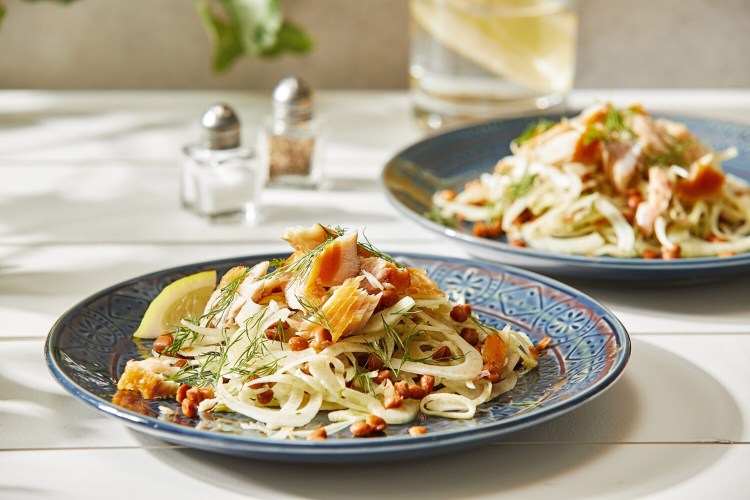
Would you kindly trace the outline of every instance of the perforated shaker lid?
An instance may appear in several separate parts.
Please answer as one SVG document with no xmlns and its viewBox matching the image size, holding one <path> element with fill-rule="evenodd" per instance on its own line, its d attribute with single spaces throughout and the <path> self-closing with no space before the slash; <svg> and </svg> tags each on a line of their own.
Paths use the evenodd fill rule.
<svg viewBox="0 0 750 500">
<path fill-rule="evenodd" d="M 207 145 L 211 149 L 230 149 L 240 147 L 240 122 L 232 107 L 224 103 L 218 103 L 212 105 L 203 115 L 201 119 L 201 124 Z"/>
<path fill-rule="evenodd" d="M 305 121 L 312 119 L 313 115 L 313 89 L 306 81 L 298 77 L 288 77 L 281 80 L 274 90 L 273 95 L 273 100 L 274 116 L 278 119 L 294 122 Z"/>
</svg>

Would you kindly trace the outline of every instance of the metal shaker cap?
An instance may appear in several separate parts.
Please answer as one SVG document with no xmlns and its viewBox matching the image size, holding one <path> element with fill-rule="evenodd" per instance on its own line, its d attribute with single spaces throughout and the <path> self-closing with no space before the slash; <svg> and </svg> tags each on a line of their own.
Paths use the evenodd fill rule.
<svg viewBox="0 0 750 500">
<path fill-rule="evenodd" d="M 222 103 L 218 103 L 212 105 L 203 115 L 201 119 L 201 126 L 205 135 L 206 144 L 209 149 L 232 149 L 240 146 L 240 122 L 235 112 L 229 105 Z"/>
<path fill-rule="evenodd" d="M 278 119 L 291 122 L 302 122 L 311 120 L 313 116 L 313 88 L 304 80 L 297 77 L 288 77 L 281 80 L 275 88 L 273 92 L 273 102 L 274 116 Z"/>
</svg>

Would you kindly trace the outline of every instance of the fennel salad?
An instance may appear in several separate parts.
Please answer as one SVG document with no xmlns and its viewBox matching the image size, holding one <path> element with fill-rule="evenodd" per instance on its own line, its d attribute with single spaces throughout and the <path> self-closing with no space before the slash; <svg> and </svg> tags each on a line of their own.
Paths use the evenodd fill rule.
<svg viewBox="0 0 750 500">
<path fill-rule="evenodd" d="M 136 336 L 154 339 L 151 356 L 127 361 L 113 402 L 126 401 L 134 395 L 144 399 L 177 399 L 178 408 L 162 407 L 162 418 L 185 417 L 198 419 L 197 428 L 223 430 L 215 424 L 222 414 L 241 415 L 241 428 L 273 438 L 319 440 L 340 432 L 343 436 L 366 437 L 382 435 L 388 425 L 403 424 L 411 436 L 426 434 L 428 429 L 418 424 L 421 416 L 472 420 L 479 406 L 514 388 L 519 378 L 536 367 L 551 339 L 546 338 L 534 345 L 527 335 L 508 326 L 498 330 L 480 321 L 467 302 L 451 300 L 423 270 L 402 265 L 354 231 L 319 225 L 288 228 L 281 237 L 294 249 L 288 259 L 230 268 L 215 286 L 216 274 L 207 273 L 186 277 L 169 286 L 151 303 Z M 179 281 L 194 293 L 213 283 L 204 306 L 162 331 L 160 320 L 145 328 L 166 295 L 180 305 Z"/>
<path fill-rule="evenodd" d="M 460 191 L 445 189 L 434 193 L 428 218 L 446 225 L 470 224 L 474 236 L 485 238 L 503 238 L 509 245 L 565 254 L 653 259 L 724 257 L 750 251 L 750 185 L 744 180 L 723 170 L 722 162 L 737 156 L 736 148 L 718 152 L 702 142 L 683 123 L 654 117 L 638 105 L 619 109 L 608 102 L 591 106 L 576 116 L 555 121 L 541 120 L 532 124 L 510 144 L 511 154 L 500 159 L 492 170 L 466 183 Z"/>
</svg>

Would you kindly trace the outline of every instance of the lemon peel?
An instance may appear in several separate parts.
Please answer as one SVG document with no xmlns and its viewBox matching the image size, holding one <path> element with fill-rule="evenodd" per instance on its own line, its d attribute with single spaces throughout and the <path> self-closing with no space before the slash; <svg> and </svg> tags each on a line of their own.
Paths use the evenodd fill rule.
<svg viewBox="0 0 750 500">
<path fill-rule="evenodd" d="M 155 339 L 172 326 L 178 325 L 182 319 L 188 316 L 196 316 L 202 313 L 209 298 L 216 287 L 217 272 L 214 270 L 197 273 L 183 277 L 166 286 L 150 303 L 138 327 L 133 336 L 137 338 L 150 339 Z"/>
</svg>

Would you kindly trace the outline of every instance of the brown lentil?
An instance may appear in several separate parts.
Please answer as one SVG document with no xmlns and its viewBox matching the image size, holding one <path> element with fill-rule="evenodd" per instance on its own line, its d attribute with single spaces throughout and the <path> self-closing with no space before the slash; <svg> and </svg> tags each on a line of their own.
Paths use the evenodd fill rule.
<svg viewBox="0 0 750 500">
<path fill-rule="evenodd" d="M 435 377 L 431 375 L 422 375 L 420 378 L 420 385 L 425 391 L 428 395 L 434 387 Z"/>
<path fill-rule="evenodd" d="M 433 355 L 433 359 L 437 360 L 449 358 L 452 356 L 452 352 L 450 348 L 447 346 L 443 345 L 436 350 Z"/>
<path fill-rule="evenodd" d="M 172 335 L 168 334 L 158 336 L 153 343 L 153 349 L 156 353 L 160 354 L 168 347 L 172 344 L 174 340 Z"/>
<path fill-rule="evenodd" d="M 470 317 L 472 310 L 470 304 L 460 304 L 453 307 L 450 313 L 450 317 L 456 322 L 461 323 L 465 322 Z"/>
<path fill-rule="evenodd" d="M 460 332 L 460 336 L 468 343 L 473 346 L 477 345 L 479 341 L 478 333 L 476 329 L 468 327 L 464 327 Z"/>
<path fill-rule="evenodd" d="M 264 391 L 257 394 L 256 397 L 257 401 L 261 404 L 265 405 L 269 403 L 270 403 L 273 398 L 274 393 L 272 389 L 268 389 Z"/>
<path fill-rule="evenodd" d="M 197 404 L 189 399 L 187 398 L 182 400 L 181 406 L 183 415 L 189 418 L 196 416 L 197 412 Z"/>
<path fill-rule="evenodd" d="M 372 427 L 364 421 L 357 421 L 350 426 L 350 430 L 355 437 L 366 437 L 370 436 L 373 432 Z"/>
<path fill-rule="evenodd" d="M 371 414 L 366 416 L 365 422 L 372 428 L 374 432 L 381 432 L 387 428 L 387 424 L 384 419 L 374 414 Z"/>
<path fill-rule="evenodd" d="M 309 345 L 308 341 L 302 337 L 294 336 L 289 339 L 288 343 L 290 350 L 295 351 L 301 351 L 307 349 Z"/>
</svg>

